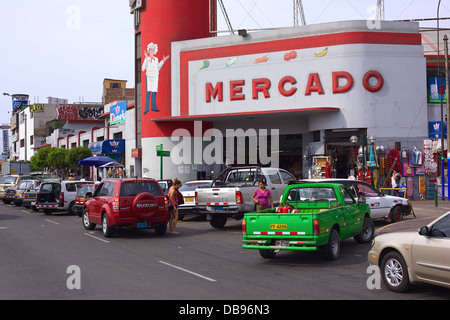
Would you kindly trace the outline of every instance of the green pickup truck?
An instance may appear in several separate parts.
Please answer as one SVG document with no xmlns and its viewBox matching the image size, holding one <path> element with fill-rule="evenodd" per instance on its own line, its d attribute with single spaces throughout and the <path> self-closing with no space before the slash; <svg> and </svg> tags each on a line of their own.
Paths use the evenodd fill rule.
<svg viewBox="0 0 450 320">
<path fill-rule="evenodd" d="M 349 190 L 343 184 L 327 183 L 301 183 L 287 186 L 283 194 L 281 204 L 278 208 L 259 211 L 245 214 L 242 226 L 243 234 L 243 249 L 258 249 L 263 258 L 273 258 L 279 250 L 315 251 L 321 248 L 326 258 L 333 261 L 338 258 L 340 251 L 340 240 L 352 237 L 359 243 L 371 242 L 374 235 L 374 226 L 370 216 L 370 210 L 363 197 L 356 201 Z"/>
</svg>

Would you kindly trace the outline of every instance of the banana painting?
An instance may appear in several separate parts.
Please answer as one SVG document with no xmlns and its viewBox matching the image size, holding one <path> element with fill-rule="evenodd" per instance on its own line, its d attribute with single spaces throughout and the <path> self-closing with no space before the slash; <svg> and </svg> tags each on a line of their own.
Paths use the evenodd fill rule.
<svg viewBox="0 0 450 320">
<path fill-rule="evenodd" d="M 321 52 L 315 53 L 313 54 L 317 57 L 323 57 L 327 54 L 328 48 L 327 46 L 326 48 L 321 51 Z"/>
</svg>

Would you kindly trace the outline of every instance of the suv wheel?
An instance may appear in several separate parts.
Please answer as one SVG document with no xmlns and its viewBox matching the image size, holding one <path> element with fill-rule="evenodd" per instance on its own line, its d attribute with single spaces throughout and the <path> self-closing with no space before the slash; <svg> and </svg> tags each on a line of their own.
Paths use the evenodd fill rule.
<svg viewBox="0 0 450 320">
<path fill-rule="evenodd" d="M 82 222 L 85 229 L 90 230 L 91 230 L 95 229 L 96 225 L 96 224 L 90 222 L 89 219 L 88 213 L 86 207 L 83 212 L 82 218 Z"/>
<path fill-rule="evenodd" d="M 164 225 L 159 225 L 154 227 L 155 233 L 158 235 L 164 235 L 166 233 L 167 229 L 167 224 L 162 224 Z"/>
<path fill-rule="evenodd" d="M 109 226 L 108 221 L 107 215 L 105 212 L 102 217 L 102 225 L 103 235 L 107 238 L 112 237 L 113 235 L 114 229 Z"/>
</svg>

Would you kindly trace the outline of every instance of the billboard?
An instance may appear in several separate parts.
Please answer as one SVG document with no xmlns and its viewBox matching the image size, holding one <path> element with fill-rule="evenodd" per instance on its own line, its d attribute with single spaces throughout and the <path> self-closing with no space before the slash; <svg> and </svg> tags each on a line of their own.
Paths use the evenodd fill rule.
<svg viewBox="0 0 450 320">
<path fill-rule="evenodd" d="M 117 104 L 110 107 L 110 125 L 116 124 L 125 121 L 126 119 L 127 101 L 123 101 L 123 102 Z"/>
</svg>

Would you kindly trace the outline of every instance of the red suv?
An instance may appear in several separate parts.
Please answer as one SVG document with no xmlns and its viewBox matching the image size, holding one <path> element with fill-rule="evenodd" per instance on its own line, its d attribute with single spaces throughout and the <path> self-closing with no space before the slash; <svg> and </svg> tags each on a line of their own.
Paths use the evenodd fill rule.
<svg viewBox="0 0 450 320">
<path fill-rule="evenodd" d="M 97 187 L 93 195 L 89 191 L 86 196 L 85 208 L 83 212 L 82 222 L 84 227 L 88 230 L 93 230 L 97 224 L 101 224 L 104 236 L 110 238 L 113 234 L 115 228 L 121 227 L 144 228 L 153 228 L 158 235 L 162 235 L 166 233 L 169 216 L 164 194 L 160 186 L 156 180 L 150 179 L 144 179 L 125 178 L 123 179 L 104 179 Z"/>
</svg>

